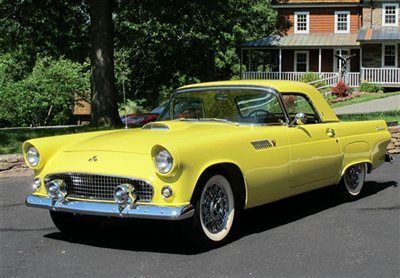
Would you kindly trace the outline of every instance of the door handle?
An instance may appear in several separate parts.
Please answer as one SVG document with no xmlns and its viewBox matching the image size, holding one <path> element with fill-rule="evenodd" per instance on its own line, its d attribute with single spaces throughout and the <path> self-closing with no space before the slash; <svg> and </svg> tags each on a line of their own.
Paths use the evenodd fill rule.
<svg viewBox="0 0 400 278">
<path fill-rule="evenodd" d="M 330 128 L 327 128 L 326 130 L 326 134 L 330 137 L 335 137 L 336 133 L 334 129 Z"/>
</svg>

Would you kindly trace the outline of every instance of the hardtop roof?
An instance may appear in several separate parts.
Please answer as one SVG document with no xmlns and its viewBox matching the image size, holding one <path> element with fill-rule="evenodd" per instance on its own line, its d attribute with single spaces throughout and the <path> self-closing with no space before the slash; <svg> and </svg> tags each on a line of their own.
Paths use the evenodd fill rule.
<svg viewBox="0 0 400 278">
<path fill-rule="evenodd" d="M 282 94 L 297 93 L 301 93 L 306 95 L 311 101 L 319 113 L 321 118 L 325 122 L 335 122 L 340 121 L 326 101 L 324 97 L 316 88 L 312 86 L 302 82 L 278 80 L 231 80 L 229 81 L 223 81 L 211 82 L 199 83 L 188 85 L 178 88 L 178 91 L 182 90 L 191 89 L 205 88 L 210 87 L 228 87 L 243 86 L 256 87 L 271 88 L 278 92 Z"/>
</svg>

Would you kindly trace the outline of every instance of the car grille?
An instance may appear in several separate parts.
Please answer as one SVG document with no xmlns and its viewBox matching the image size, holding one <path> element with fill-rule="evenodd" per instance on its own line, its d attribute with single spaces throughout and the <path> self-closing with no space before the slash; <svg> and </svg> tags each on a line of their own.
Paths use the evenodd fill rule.
<svg viewBox="0 0 400 278">
<path fill-rule="evenodd" d="M 153 197 L 154 191 L 152 186 L 146 182 L 142 180 L 120 177 L 88 174 L 76 173 L 64 173 L 62 174 L 55 174 L 47 176 L 46 179 L 49 183 L 52 180 L 61 179 L 66 183 L 67 197 L 86 198 L 93 199 L 114 200 L 113 193 L 116 187 L 121 184 L 130 184 L 135 187 L 137 195 L 137 201 L 144 202 L 150 202 Z"/>
</svg>

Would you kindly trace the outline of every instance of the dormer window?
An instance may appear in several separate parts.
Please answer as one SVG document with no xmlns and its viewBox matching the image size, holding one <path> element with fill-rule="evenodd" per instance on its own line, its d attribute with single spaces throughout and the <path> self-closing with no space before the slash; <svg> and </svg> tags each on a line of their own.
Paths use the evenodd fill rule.
<svg viewBox="0 0 400 278">
<path fill-rule="evenodd" d="M 350 31 L 350 12 L 348 11 L 336 11 L 335 14 L 335 33 L 349 33 Z"/>
<path fill-rule="evenodd" d="M 398 26 L 399 24 L 399 4 L 397 3 L 385 3 L 383 4 L 382 15 L 382 25 L 385 26 Z"/>
<path fill-rule="evenodd" d="M 295 28 L 294 32 L 297 33 L 309 33 L 309 12 L 295 12 Z"/>
</svg>

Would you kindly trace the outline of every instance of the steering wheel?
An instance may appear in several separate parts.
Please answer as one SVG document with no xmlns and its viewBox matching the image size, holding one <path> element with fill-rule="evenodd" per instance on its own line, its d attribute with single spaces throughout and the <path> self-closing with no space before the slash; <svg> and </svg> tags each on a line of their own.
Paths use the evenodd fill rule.
<svg viewBox="0 0 400 278">
<path fill-rule="evenodd" d="M 266 117 L 269 113 L 269 112 L 264 110 L 258 109 L 259 110 L 255 110 L 250 113 L 249 113 L 248 117 L 252 117 L 254 113 L 255 114 L 257 114 L 254 116 L 258 117 L 257 113 L 263 113 Z"/>
</svg>

